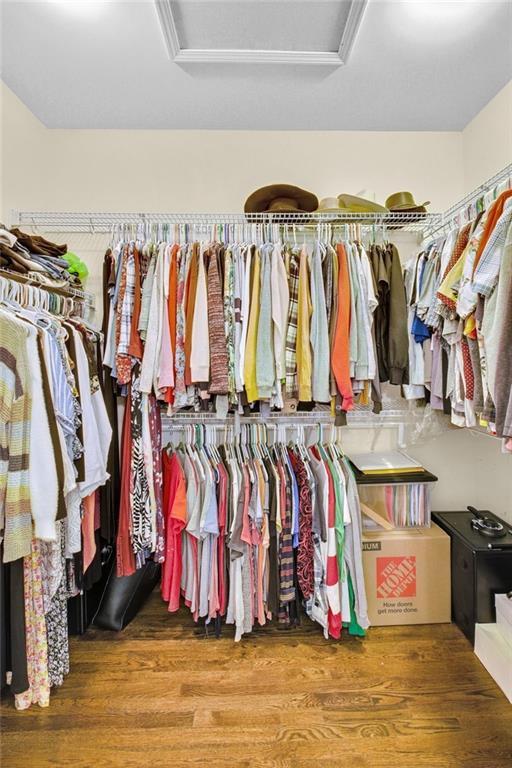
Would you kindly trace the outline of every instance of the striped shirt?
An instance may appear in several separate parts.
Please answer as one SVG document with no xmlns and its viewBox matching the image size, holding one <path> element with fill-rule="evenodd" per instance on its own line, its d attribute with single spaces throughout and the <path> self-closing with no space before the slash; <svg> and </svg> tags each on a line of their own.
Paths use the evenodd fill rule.
<svg viewBox="0 0 512 768">
<path fill-rule="evenodd" d="M 289 397 L 296 397 L 297 393 L 297 368 L 296 347 L 297 333 L 299 285 L 299 262 L 298 255 L 292 252 L 289 261 L 289 274 L 288 279 L 289 293 L 288 321 L 287 325 L 285 355 L 286 369 L 286 395 Z"/>
<path fill-rule="evenodd" d="M 282 621 L 287 615 L 286 605 L 295 599 L 295 589 L 293 581 L 293 574 L 294 568 L 292 538 L 292 522 L 291 518 L 292 506 L 292 496 L 291 485 L 288 478 L 288 482 L 285 482 L 286 503 L 285 508 L 282 512 L 281 517 L 282 528 L 279 540 L 279 578 L 280 584 L 279 588 L 280 612 L 280 620 Z M 286 474 L 287 470 L 283 467 L 282 471 Z"/>
<path fill-rule="evenodd" d="M 31 398 L 26 348 L 27 333 L 21 324 L 0 311 L 0 528 L 4 537 L 4 549 L 3 562 L 9 562 L 31 554 L 32 524 L 30 498 L 29 469 Z"/>
<path fill-rule="evenodd" d="M 498 281 L 500 267 L 506 240 L 507 233 L 509 226 L 512 221 L 512 204 L 508 204 L 498 221 L 491 235 L 476 267 L 474 272 L 472 288 L 475 293 L 481 294 L 487 297 L 490 296 Z"/>
</svg>

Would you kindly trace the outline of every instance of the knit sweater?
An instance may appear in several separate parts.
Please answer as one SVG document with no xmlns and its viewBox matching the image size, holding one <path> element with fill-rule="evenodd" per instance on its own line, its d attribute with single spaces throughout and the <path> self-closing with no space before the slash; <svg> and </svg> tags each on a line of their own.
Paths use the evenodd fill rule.
<svg viewBox="0 0 512 768">
<path fill-rule="evenodd" d="M 4 537 L 4 549 L 3 562 L 9 562 L 28 555 L 31 551 L 32 527 L 29 475 L 29 462 L 31 399 L 26 350 L 26 329 L 4 312 L 0 312 L 0 529 Z"/>
<path fill-rule="evenodd" d="M 512 437 L 512 391 L 510 385 L 512 374 L 512 279 L 510 273 L 510 263 L 512 259 L 512 224 L 508 231 L 501 264 L 495 313 L 495 321 L 496 329 L 493 328 L 493 338 L 486 339 L 486 347 L 491 353 L 488 357 L 489 364 L 493 367 L 491 379 L 494 383 L 494 399 L 496 410 L 496 432 L 498 436 Z"/>
</svg>

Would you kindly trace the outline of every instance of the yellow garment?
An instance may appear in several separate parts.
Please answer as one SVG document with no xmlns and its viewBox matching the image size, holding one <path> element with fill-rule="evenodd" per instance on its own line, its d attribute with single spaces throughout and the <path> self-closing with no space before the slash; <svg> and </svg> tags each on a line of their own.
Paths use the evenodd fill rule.
<svg viewBox="0 0 512 768">
<path fill-rule="evenodd" d="M 252 263 L 253 272 L 252 277 L 250 311 L 244 361 L 244 376 L 246 392 L 248 401 L 251 402 L 258 400 L 259 396 L 256 381 L 256 363 L 257 333 L 259 320 L 260 302 L 260 275 L 261 261 L 259 252 L 255 251 Z"/>
<path fill-rule="evenodd" d="M 464 328 L 463 332 L 467 337 L 475 338 L 476 322 L 474 313 L 467 317 L 464 324 Z"/>
<path fill-rule="evenodd" d="M 458 260 L 445 277 L 438 290 L 438 292 L 455 303 L 457 300 L 457 295 L 453 290 L 454 285 L 459 282 L 462 276 L 468 252 L 470 248 L 470 244 L 468 244 Z"/>
<path fill-rule="evenodd" d="M 312 313 L 312 309 L 308 271 L 308 261 L 305 247 L 301 253 L 299 272 L 296 351 L 298 389 L 298 400 L 303 401 L 312 401 L 312 388 L 311 384 L 312 374 L 312 358 L 310 340 L 310 320 Z"/>
</svg>

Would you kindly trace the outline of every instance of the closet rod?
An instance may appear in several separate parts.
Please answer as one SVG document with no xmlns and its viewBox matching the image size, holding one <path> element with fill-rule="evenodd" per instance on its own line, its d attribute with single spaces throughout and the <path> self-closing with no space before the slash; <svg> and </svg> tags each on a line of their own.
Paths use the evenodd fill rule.
<svg viewBox="0 0 512 768">
<path fill-rule="evenodd" d="M 440 222 L 443 214 L 435 213 L 402 212 L 378 213 L 323 213 L 319 212 L 281 213 L 157 213 L 137 212 L 125 213 L 12 211 L 12 225 L 57 232 L 110 233 L 117 226 L 132 226 L 142 228 L 153 225 L 186 225 L 210 227 L 214 226 L 262 224 L 295 225 L 313 228 L 319 224 L 330 224 L 334 226 L 342 226 L 346 224 L 358 224 L 363 227 L 373 228 L 377 226 L 408 231 L 420 232 Z"/>
<path fill-rule="evenodd" d="M 299 424 L 334 424 L 334 417 L 329 410 L 313 412 L 309 411 L 299 412 L 292 414 L 272 413 L 266 417 L 261 414 L 242 416 L 231 414 L 224 418 L 219 417 L 214 413 L 197 412 L 181 413 L 174 415 L 162 414 L 162 427 L 164 431 L 192 424 L 203 424 L 221 427 L 238 424 L 259 424 L 276 425 L 281 424 L 295 426 Z M 355 409 L 346 414 L 348 426 L 361 428 L 390 427 L 402 427 L 408 421 L 414 419 L 415 415 L 412 410 L 394 407 L 385 408 L 378 414 L 373 413 L 368 406 L 356 406 Z"/>
</svg>

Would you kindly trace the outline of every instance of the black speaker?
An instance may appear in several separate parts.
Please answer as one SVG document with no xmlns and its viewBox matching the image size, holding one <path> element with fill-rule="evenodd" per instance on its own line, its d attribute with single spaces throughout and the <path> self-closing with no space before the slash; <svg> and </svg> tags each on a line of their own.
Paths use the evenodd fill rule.
<svg viewBox="0 0 512 768">
<path fill-rule="evenodd" d="M 503 526 L 504 532 L 498 537 L 488 536 L 480 532 L 475 520 L 475 511 L 459 512 L 432 512 L 432 518 L 451 538 L 452 618 L 472 644 L 474 643 L 475 623 L 492 623 L 496 622 L 495 605 L 495 594 L 509 591 L 512 587 L 512 526 L 489 512 L 484 513 L 494 521 L 498 521 Z"/>
</svg>

